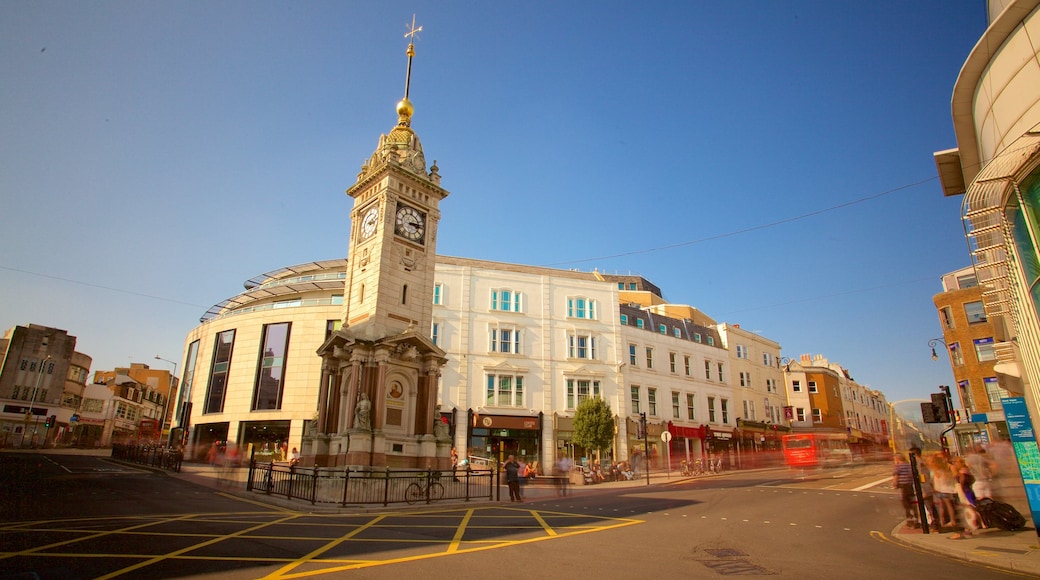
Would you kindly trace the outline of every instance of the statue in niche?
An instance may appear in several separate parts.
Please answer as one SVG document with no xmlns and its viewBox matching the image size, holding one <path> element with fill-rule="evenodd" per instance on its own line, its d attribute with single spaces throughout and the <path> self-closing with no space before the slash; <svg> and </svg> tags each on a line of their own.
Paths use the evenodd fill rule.
<svg viewBox="0 0 1040 580">
<path fill-rule="evenodd" d="M 446 441 L 450 439 L 449 429 L 449 425 L 439 417 L 435 416 L 433 428 L 435 439 L 439 441 Z"/>
<path fill-rule="evenodd" d="M 358 429 L 367 430 L 371 430 L 371 404 L 366 393 L 365 392 L 361 392 L 356 406 L 354 420 L 354 427 Z"/>
</svg>

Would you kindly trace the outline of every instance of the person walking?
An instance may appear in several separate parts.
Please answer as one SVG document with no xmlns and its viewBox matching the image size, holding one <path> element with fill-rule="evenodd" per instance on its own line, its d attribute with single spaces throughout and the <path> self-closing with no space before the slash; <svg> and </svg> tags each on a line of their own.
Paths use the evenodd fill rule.
<svg viewBox="0 0 1040 580">
<path fill-rule="evenodd" d="M 523 500 L 520 494 L 520 466 L 514 455 L 509 455 L 504 466 L 507 486 L 509 490 L 510 498 L 510 502 L 522 502 Z"/>
</svg>

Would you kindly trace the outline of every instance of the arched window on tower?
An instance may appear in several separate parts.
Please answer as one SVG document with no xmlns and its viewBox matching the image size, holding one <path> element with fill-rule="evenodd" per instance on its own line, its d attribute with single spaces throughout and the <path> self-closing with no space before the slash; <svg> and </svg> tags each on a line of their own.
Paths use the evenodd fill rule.
<svg viewBox="0 0 1040 580">
<path fill-rule="evenodd" d="M 406 284 L 402 286 L 402 291 L 401 295 L 402 297 L 401 302 L 402 306 L 407 304 L 407 301 L 408 285 Z"/>
</svg>

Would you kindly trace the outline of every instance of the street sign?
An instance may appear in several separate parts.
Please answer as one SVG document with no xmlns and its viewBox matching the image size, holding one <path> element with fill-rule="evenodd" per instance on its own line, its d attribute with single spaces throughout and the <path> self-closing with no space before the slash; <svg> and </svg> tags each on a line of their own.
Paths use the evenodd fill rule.
<svg viewBox="0 0 1040 580">
<path fill-rule="evenodd" d="M 661 440 L 666 443 L 670 442 L 672 438 L 672 434 L 668 431 L 664 431 L 661 435 Z"/>
</svg>

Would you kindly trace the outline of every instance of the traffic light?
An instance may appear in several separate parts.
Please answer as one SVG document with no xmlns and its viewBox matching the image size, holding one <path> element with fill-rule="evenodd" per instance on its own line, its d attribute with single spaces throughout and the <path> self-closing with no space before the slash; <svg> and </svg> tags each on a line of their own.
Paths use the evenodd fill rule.
<svg viewBox="0 0 1040 580">
<path fill-rule="evenodd" d="M 639 437 L 645 439 L 647 436 L 647 426 L 646 413 L 641 411 L 640 416 L 640 430 Z"/>
<path fill-rule="evenodd" d="M 933 393 L 931 396 L 931 405 L 935 408 L 936 422 L 941 423 L 946 423 L 950 422 L 950 411 L 945 393 Z"/>
<path fill-rule="evenodd" d="M 921 407 L 923 422 L 929 424 L 937 423 L 939 422 L 936 416 L 936 410 L 934 406 L 931 402 L 922 402 L 920 405 Z"/>
<path fill-rule="evenodd" d="M 50 428 L 54 426 L 56 422 L 56 415 L 51 415 L 46 418 L 45 423 L 45 427 Z"/>
</svg>

